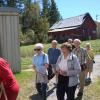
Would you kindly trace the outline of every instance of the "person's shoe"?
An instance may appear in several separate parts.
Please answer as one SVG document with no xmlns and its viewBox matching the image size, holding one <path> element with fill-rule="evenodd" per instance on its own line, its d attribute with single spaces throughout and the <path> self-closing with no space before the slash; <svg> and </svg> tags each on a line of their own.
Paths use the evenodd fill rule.
<svg viewBox="0 0 100 100">
<path fill-rule="evenodd" d="M 89 83 L 87 82 L 89 81 L 87 77 L 85 80 L 85 83 Z"/>
<path fill-rule="evenodd" d="M 88 78 L 88 81 L 91 82 L 91 78 Z"/>
<path fill-rule="evenodd" d="M 78 92 L 77 96 L 83 96 L 83 92 Z"/>
<path fill-rule="evenodd" d="M 47 92 L 49 90 L 49 86 L 47 84 L 47 90 L 46 88 Z"/>
</svg>

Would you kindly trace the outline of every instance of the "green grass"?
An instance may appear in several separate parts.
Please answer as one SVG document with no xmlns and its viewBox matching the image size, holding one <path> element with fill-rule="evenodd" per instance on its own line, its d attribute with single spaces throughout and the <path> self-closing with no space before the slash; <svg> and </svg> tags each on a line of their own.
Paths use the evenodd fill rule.
<svg viewBox="0 0 100 100">
<path fill-rule="evenodd" d="M 34 78 L 35 80 L 34 76 L 35 78 L 35 73 L 31 71 L 29 72 L 23 71 L 20 73 L 15 74 L 16 78 L 17 79 L 19 84 L 20 84 L 20 90 L 17 100 L 29 100 L 29 95 L 35 91 L 35 89 L 34 85 L 35 87 L 34 80 L 35 82 Z"/>
<path fill-rule="evenodd" d="M 93 49 L 95 54 L 100 54 L 100 39 L 98 39 L 96 40 L 85 41 L 81 43 L 83 44 L 80 46 L 85 47 L 85 43 L 89 43 L 87 42 L 91 43 L 91 45 Z"/>
<path fill-rule="evenodd" d="M 97 82 L 96 82 L 85 88 L 85 89 L 84 95 L 85 93 L 84 98 L 83 100 L 100 100 L 100 77 L 99 77 Z"/>
<path fill-rule="evenodd" d="M 21 67 L 24 71 L 24 69 L 29 69 L 29 65 L 33 64 L 32 63 L 32 58 L 30 57 L 24 57 L 26 58 L 21 58 Z"/>
<path fill-rule="evenodd" d="M 34 53 L 34 45 L 30 45 L 28 46 L 22 46 L 20 47 L 21 57 L 32 57 Z M 50 46 L 50 44 L 44 44 L 44 52 L 48 53 L 47 52 L 47 51 Z"/>
<path fill-rule="evenodd" d="M 21 57 L 32 57 L 34 53 L 34 45 L 31 45 L 27 46 L 23 46 L 19 47 L 22 49 L 20 49 L 21 53 Z M 90 42 L 93 48 L 95 53 L 96 54 L 100 54 L 100 39 L 95 40 L 83 41 L 81 46 L 84 47 L 85 45 L 85 43 L 89 42 L 89 44 Z M 48 53 L 47 52 L 47 51 L 50 46 L 50 44 L 44 44 L 44 52 Z M 60 46 L 60 45 L 61 44 L 57 45 Z"/>
</svg>

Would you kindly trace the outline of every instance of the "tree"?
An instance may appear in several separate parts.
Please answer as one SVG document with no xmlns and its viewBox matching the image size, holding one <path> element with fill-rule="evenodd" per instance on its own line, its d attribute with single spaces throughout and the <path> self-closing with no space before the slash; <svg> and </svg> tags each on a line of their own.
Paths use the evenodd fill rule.
<svg viewBox="0 0 100 100">
<path fill-rule="evenodd" d="M 40 8 L 38 3 L 31 3 L 31 5 L 26 7 L 25 10 L 22 15 L 22 29 L 25 34 L 27 30 L 27 29 L 31 29 L 36 30 L 37 29 L 36 24 L 37 26 L 37 22 L 40 16 Z"/>
<path fill-rule="evenodd" d="M 50 5 L 49 0 L 42 0 L 43 4 L 42 15 L 44 17 L 48 18 L 49 16 L 49 11 Z"/>
<path fill-rule="evenodd" d="M 16 1 L 14 0 L 7 0 L 7 6 L 11 7 L 15 7 L 16 5 Z"/>
<path fill-rule="evenodd" d="M 19 9 L 20 10 L 21 10 L 23 3 L 24 0 L 0 0 L 0 7 L 15 7 Z"/>
<path fill-rule="evenodd" d="M 54 25 L 53 24 L 61 19 L 61 16 L 56 5 L 55 1 L 53 0 L 51 0 L 51 4 L 50 8 L 49 19 L 50 26 Z"/>
</svg>

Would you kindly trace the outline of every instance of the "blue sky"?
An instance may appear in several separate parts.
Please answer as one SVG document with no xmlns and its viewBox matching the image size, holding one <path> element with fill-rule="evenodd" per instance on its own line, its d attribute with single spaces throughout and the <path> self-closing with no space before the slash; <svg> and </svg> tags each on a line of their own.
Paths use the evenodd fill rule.
<svg viewBox="0 0 100 100">
<path fill-rule="evenodd" d="M 97 18 L 99 22 L 100 20 L 100 0 L 55 0 L 57 5 L 58 9 L 60 12 L 63 18 L 63 19 L 75 16 L 83 14 L 87 12 L 89 12 L 93 19 L 96 20 L 96 15 L 99 15 Z"/>
</svg>

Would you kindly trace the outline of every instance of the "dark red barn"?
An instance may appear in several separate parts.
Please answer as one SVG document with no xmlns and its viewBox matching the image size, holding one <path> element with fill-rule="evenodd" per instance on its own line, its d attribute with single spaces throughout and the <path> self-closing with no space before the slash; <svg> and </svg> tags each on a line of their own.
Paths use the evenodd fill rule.
<svg viewBox="0 0 100 100">
<path fill-rule="evenodd" d="M 94 21 L 90 15 L 91 14 L 88 13 L 78 16 L 65 19 L 55 23 L 49 30 L 48 33 L 49 37 L 51 40 L 55 39 L 59 42 L 62 43 L 60 42 L 64 42 L 66 41 L 70 38 L 74 39 L 77 38 L 83 40 L 96 39 L 96 25 Z"/>
</svg>

